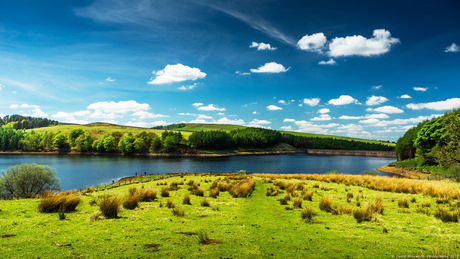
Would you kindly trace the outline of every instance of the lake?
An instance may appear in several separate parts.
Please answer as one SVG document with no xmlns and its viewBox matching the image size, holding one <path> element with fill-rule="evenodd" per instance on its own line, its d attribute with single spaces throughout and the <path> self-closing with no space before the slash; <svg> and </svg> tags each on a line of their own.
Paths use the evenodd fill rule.
<svg viewBox="0 0 460 259">
<path fill-rule="evenodd" d="M 126 156 L 99 156 L 77 155 L 0 155 L 0 169 L 6 169 L 13 165 L 24 163 L 35 163 L 49 166 L 57 170 L 57 177 L 61 180 L 62 188 L 66 190 L 71 189 L 77 189 L 109 183 L 120 178 L 144 173 L 163 174 L 177 172 L 235 172 L 242 170 L 254 173 L 301 174 L 323 174 L 330 171 L 335 170 L 345 174 L 359 174 L 367 169 L 375 171 L 378 167 L 386 165 L 397 160 L 393 158 L 364 157 L 352 156 L 322 156 L 303 154 L 283 154 L 281 155 L 259 155 L 216 157 L 148 157 Z M 387 173 L 379 172 L 381 176 L 391 176 Z"/>
</svg>

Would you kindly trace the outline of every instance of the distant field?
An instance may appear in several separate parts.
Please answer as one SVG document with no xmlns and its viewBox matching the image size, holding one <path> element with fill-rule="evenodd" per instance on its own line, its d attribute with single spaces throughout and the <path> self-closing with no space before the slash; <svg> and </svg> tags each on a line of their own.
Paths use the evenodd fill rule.
<svg viewBox="0 0 460 259">
<path fill-rule="evenodd" d="M 132 133 L 134 135 L 144 131 L 148 133 L 152 132 L 158 135 L 162 135 L 161 134 L 164 130 L 151 129 L 145 128 L 141 128 L 126 126 L 122 126 L 113 124 L 103 123 L 94 123 L 85 125 L 80 125 L 68 124 L 48 127 L 38 128 L 32 130 L 38 133 L 53 132 L 61 132 L 65 134 L 69 133 L 73 129 L 79 128 L 83 129 L 87 133 L 89 133 L 94 136 L 101 136 L 104 134 L 110 134 L 117 131 L 126 134 Z M 182 132 L 182 135 L 186 138 L 191 135 L 191 132 Z M 30 129 L 26 131 L 31 131 Z"/>
<path fill-rule="evenodd" d="M 308 137 L 327 138 L 340 139 L 349 140 L 360 141 L 368 143 L 379 143 L 391 146 L 395 146 L 395 143 L 390 143 L 377 140 L 372 140 L 356 138 L 346 137 L 337 136 L 308 133 L 295 132 L 285 131 L 281 131 L 282 133 L 294 135 L 299 136 Z"/>
<path fill-rule="evenodd" d="M 224 131 L 228 132 L 233 130 L 247 128 L 243 126 L 234 125 L 216 124 L 186 124 L 187 126 L 185 127 L 173 129 L 174 130 L 185 131 L 189 131 L 193 132 L 198 131 L 211 131 L 215 130 Z"/>
</svg>

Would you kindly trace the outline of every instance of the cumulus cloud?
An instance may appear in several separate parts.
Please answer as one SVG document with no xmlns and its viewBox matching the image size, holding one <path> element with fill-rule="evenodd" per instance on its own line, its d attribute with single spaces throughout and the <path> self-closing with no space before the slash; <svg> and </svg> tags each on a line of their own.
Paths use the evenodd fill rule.
<svg viewBox="0 0 460 259">
<path fill-rule="evenodd" d="M 286 101 L 282 100 L 279 100 L 278 103 L 282 104 L 287 105 Z"/>
<path fill-rule="evenodd" d="M 249 122 L 249 125 L 258 125 L 271 124 L 271 122 L 266 120 L 262 120 L 254 119 L 253 121 Z"/>
<path fill-rule="evenodd" d="M 101 119 L 112 120 L 116 118 L 120 118 L 124 116 L 125 115 L 117 115 L 117 114 L 112 112 L 110 113 L 104 113 L 104 112 L 100 110 L 96 110 L 88 117 L 92 118 Z"/>
<path fill-rule="evenodd" d="M 367 108 L 366 111 L 371 112 L 376 112 L 390 114 L 402 113 L 404 112 L 403 110 L 393 106 L 383 106 L 374 109 L 370 108 Z"/>
<path fill-rule="evenodd" d="M 388 99 L 382 96 L 372 96 L 367 98 L 369 99 L 366 101 L 366 105 L 370 106 L 379 105 L 387 101 L 388 101 Z"/>
<path fill-rule="evenodd" d="M 38 107 L 33 109 L 32 110 L 33 114 L 22 114 L 23 116 L 40 117 L 47 117 L 48 115 L 48 114 L 44 112 L 39 108 Z"/>
<path fill-rule="evenodd" d="M 319 113 L 323 114 L 331 112 L 330 111 L 330 109 L 326 108 L 321 108 L 323 109 L 319 109 L 318 112 Z"/>
<path fill-rule="evenodd" d="M 286 118 L 282 121 L 285 122 L 295 122 L 295 119 L 292 119 Z"/>
<path fill-rule="evenodd" d="M 235 73 L 239 75 L 243 75 L 242 76 L 246 75 L 250 75 L 250 73 L 248 72 L 244 72 L 236 71 Z"/>
<path fill-rule="evenodd" d="M 8 107 L 11 108 L 15 109 L 18 108 L 26 108 L 24 109 L 33 108 L 37 108 L 40 106 L 34 105 L 24 104 L 20 105 L 16 104 L 12 104 Z"/>
<path fill-rule="evenodd" d="M 356 104 L 361 104 L 358 101 L 351 96 L 347 95 L 342 95 L 337 99 L 333 99 L 329 100 L 328 104 L 337 105 L 344 105 L 353 103 Z"/>
<path fill-rule="evenodd" d="M 295 121 L 295 125 L 296 125 L 300 128 L 296 131 L 302 132 L 317 133 L 324 134 L 328 134 L 331 128 L 335 128 L 341 124 L 334 123 L 324 124 L 316 124 L 310 121 L 307 121 L 303 120 L 301 121 Z"/>
<path fill-rule="evenodd" d="M 144 119 L 154 118 L 165 117 L 169 117 L 168 115 L 164 115 L 160 114 L 151 113 L 144 111 L 138 111 L 132 114 L 134 116 L 139 116 L 139 119 L 143 120 Z"/>
<path fill-rule="evenodd" d="M 270 46 L 272 45 L 261 42 L 262 43 L 252 42 L 252 45 L 251 43 L 250 48 L 257 48 L 257 50 L 275 50 L 278 48 L 274 47 L 272 47 Z"/>
<path fill-rule="evenodd" d="M 204 105 L 203 103 L 193 103 L 192 106 L 197 107 Z"/>
<path fill-rule="evenodd" d="M 348 36 L 344 38 L 342 37 L 337 37 L 333 39 L 329 45 L 329 49 L 328 54 L 331 56 L 336 57 L 357 55 L 360 56 L 374 56 L 383 54 L 388 52 L 394 44 L 400 43 L 400 40 L 396 38 L 391 37 L 390 32 L 384 29 L 377 29 L 373 31 L 373 37 L 368 39 L 360 35 Z"/>
<path fill-rule="evenodd" d="M 105 112 L 108 113 L 112 113 L 121 114 L 131 112 L 144 111 L 150 109 L 150 106 L 146 103 L 140 104 L 133 100 L 129 100 L 131 101 L 120 101 L 117 103 L 112 101 L 108 102 L 99 102 L 90 104 L 87 108 L 92 110 Z"/>
<path fill-rule="evenodd" d="M 434 115 L 426 116 L 420 116 L 415 118 L 403 119 L 398 119 L 387 121 L 380 121 L 373 123 L 373 126 L 380 127 L 385 127 L 391 125 L 396 125 L 413 124 L 417 124 L 423 121 L 432 119 L 438 117 L 442 116 L 442 114 L 432 114 Z"/>
<path fill-rule="evenodd" d="M 259 112 L 255 111 L 251 114 L 256 114 L 254 115 L 261 114 Z"/>
<path fill-rule="evenodd" d="M 253 73 L 277 73 L 286 72 L 291 68 L 287 68 L 287 69 L 281 64 L 279 64 L 275 62 L 270 62 L 258 67 L 257 69 L 251 69 L 249 70 Z"/>
<path fill-rule="evenodd" d="M 331 120 L 331 116 L 327 114 L 322 114 L 318 117 L 315 117 L 309 120 L 314 121 L 326 121 Z"/>
<path fill-rule="evenodd" d="M 286 130 L 292 130 L 292 126 L 282 126 L 281 129 Z"/>
<path fill-rule="evenodd" d="M 327 41 L 327 39 L 324 33 L 317 33 L 310 35 L 306 35 L 299 40 L 297 44 L 297 47 L 302 50 L 313 52 L 321 52 L 323 48 Z"/>
<path fill-rule="evenodd" d="M 317 106 L 319 104 L 320 100 L 320 98 L 315 98 L 307 99 L 309 98 L 304 98 L 303 103 L 310 106 Z"/>
<path fill-rule="evenodd" d="M 424 92 L 428 90 L 428 88 L 426 87 L 413 87 L 413 90 L 417 91 L 421 91 Z"/>
<path fill-rule="evenodd" d="M 243 125 L 245 124 L 244 120 L 240 119 L 238 119 L 232 120 L 225 117 L 224 117 L 222 118 L 221 118 L 216 121 L 214 121 L 215 123 L 220 124 L 228 124 L 239 125 Z"/>
<path fill-rule="evenodd" d="M 402 95 L 398 98 L 405 99 L 411 99 L 412 97 L 407 94 L 404 94 Z"/>
<path fill-rule="evenodd" d="M 367 114 L 364 116 L 351 116 L 343 115 L 338 118 L 340 119 L 346 120 L 361 119 L 386 119 L 390 117 L 386 114 L 382 113 L 380 114 Z"/>
<path fill-rule="evenodd" d="M 460 51 L 460 47 L 455 43 L 452 43 L 452 45 L 448 46 L 445 50 L 446 54 L 448 52 L 458 52 Z"/>
<path fill-rule="evenodd" d="M 320 65 L 336 65 L 337 63 L 336 61 L 331 58 L 330 60 L 326 61 L 321 61 L 317 63 Z"/>
<path fill-rule="evenodd" d="M 201 124 L 210 123 L 203 119 L 196 119 L 194 120 L 189 121 L 189 123 L 203 123 Z"/>
<path fill-rule="evenodd" d="M 180 90 L 190 90 L 194 88 L 199 84 L 195 83 L 192 85 L 184 86 L 186 85 L 184 85 L 178 88 Z"/>
<path fill-rule="evenodd" d="M 200 119 L 211 119 L 214 117 L 206 115 L 202 114 L 199 114 L 197 118 Z"/>
<path fill-rule="evenodd" d="M 224 113 L 220 112 L 215 115 L 217 115 L 222 116 L 226 114 Z"/>
<path fill-rule="evenodd" d="M 188 66 L 183 65 L 179 63 L 175 65 L 167 65 L 163 70 L 151 72 L 156 75 L 156 78 L 151 80 L 148 84 L 165 84 L 184 81 L 189 80 L 196 80 L 201 78 L 205 78 L 206 74 L 197 68 L 192 68 Z"/>
<path fill-rule="evenodd" d="M 156 122 L 151 122 L 150 125 L 155 126 L 160 126 L 165 125 L 172 124 L 171 122 L 161 121 L 154 121 Z"/>
<path fill-rule="evenodd" d="M 278 110 L 282 110 L 282 108 L 274 105 L 270 105 L 266 107 L 268 110 L 273 110 L 271 111 Z"/>
<path fill-rule="evenodd" d="M 373 91 L 374 90 L 378 90 L 382 88 L 384 86 L 380 85 L 376 85 L 378 86 L 372 86 Z"/>
<path fill-rule="evenodd" d="M 416 104 L 412 103 L 406 105 L 406 107 L 415 110 L 427 109 L 438 110 L 446 110 L 458 108 L 460 107 L 460 98 L 451 98 L 444 101 L 421 103 Z"/>
<path fill-rule="evenodd" d="M 138 127 L 145 128 L 150 124 L 147 122 L 130 122 L 132 121 L 126 123 L 123 125 L 134 127 Z"/>
<path fill-rule="evenodd" d="M 71 113 L 64 112 L 60 111 L 55 114 L 52 114 L 51 117 L 55 119 L 61 120 L 62 122 L 69 123 L 82 124 L 86 124 L 89 122 L 88 121 L 80 119 L 76 119 L 75 117 L 87 116 L 91 114 L 91 111 L 85 110 L 83 111 L 79 111 Z"/>
<path fill-rule="evenodd" d="M 206 111 L 223 111 L 227 110 L 224 108 L 219 108 L 215 106 L 213 105 L 215 104 L 210 104 L 206 106 L 203 106 L 203 104 L 197 106 L 194 104 L 195 107 L 199 107 L 196 109 Z"/>
<path fill-rule="evenodd" d="M 113 78 L 109 77 L 108 78 L 104 80 L 111 82 L 113 82 L 117 80 L 115 79 L 111 79 Z"/>
</svg>

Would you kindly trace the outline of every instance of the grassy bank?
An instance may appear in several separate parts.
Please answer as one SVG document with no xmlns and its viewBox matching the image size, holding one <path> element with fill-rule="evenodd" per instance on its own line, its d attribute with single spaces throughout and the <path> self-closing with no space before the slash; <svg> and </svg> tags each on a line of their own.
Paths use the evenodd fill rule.
<svg viewBox="0 0 460 259">
<path fill-rule="evenodd" d="M 89 191 L 80 197 L 81 201 L 74 212 L 65 213 L 67 219 L 59 220 L 58 213 L 38 213 L 39 199 L 25 199 L 9 201 L 0 201 L 0 226 L 1 244 L 0 257 L 5 258 L 81 258 L 120 257 L 153 258 L 316 258 L 390 258 L 394 255 L 459 255 L 460 237 L 457 223 L 444 222 L 435 216 L 439 208 L 452 212 L 458 211 L 458 194 L 459 184 L 444 182 L 429 182 L 368 176 L 349 176 L 334 175 L 313 177 L 264 175 L 255 176 L 255 189 L 248 198 L 235 198 L 225 190 L 226 184 L 239 182 L 233 177 L 206 175 L 185 175 L 160 180 L 129 185 L 96 192 Z M 116 218 L 90 222 L 91 215 L 97 211 L 104 195 L 127 197 L 131 187 L 141 191 L 142 185 L 145 190 L 151 188 L 158 191 L 157 200 L 150 202 L 141 202 L 135 210 L 122 209 Z M 380 196 L 383 202 L 383 213 L 374 213 L 369 221 L 357 222 L 353 213 L 376 201 Z M 301 218 L 301 211 L 310 207 L 316 215 L 308 222 Z M 172 209 L 166 207 L 168 199 L 183 211 L 184 216 L 174 216 Z M 217 198 L 210 197 L 213 184 L 222 187 Z M 212 241 L 199 243 L 199 236 L 204 230 Z M 199 191 L 188 190 L 190 180 L 205 193 L 201 197 Z M 161 190 L 167 186 L 172 187 L 167 198 L 160 196 Z M 182 204 L 185 196 L 191 192 L 196 193 L 190 195 L 191 205 Z M 286 205 L 281 205 L 279 199 L 283 198 L 289 192 L 292 200 L 286 200 Z M 302 202 L 301 208 L 294 208 L 295 195 Z M 392 186 L 396 189 L 379 190 L 378 185 Z M 397 205 L 406 198 L 408 208 Z M 205 198 L 210 204 L 209 208 L 201 205 Z M 323 200 L 331 200 L 330 211 Z M 271 196 L 266 196 L 269 188 L 273 191 Z M 429 190 L 444 190 L 437 193 Z M 311 191 L 311 202 L 307 197 Z"/>
</svg>

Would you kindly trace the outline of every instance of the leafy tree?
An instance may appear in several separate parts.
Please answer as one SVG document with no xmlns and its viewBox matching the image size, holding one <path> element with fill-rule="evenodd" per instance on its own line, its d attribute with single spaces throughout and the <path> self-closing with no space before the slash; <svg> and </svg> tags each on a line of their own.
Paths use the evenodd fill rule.
<svg viewBox="0 0 460 259">
<path fill-rule="evenodd" d="M 446 165 L 460 165 L 460 109 L 456 110 L 452 111 L 445 114 L 443 123 L 445 127 L 440 138 L 442 145 L 440 145 L 436 151 L 435 156 L 437 162 Z"/>
<path fill-rule="evenodd" d="M 153 152 L 160 152 L 163 147 L 163 142 L 162 142 L 160 137 L 157 136 L 152 140 L 151 145 L 150 151 Z"/>
<path fill-rule="evenodd" d="M 171 152 L 171 151 L 175 150 L 176 146 L 174 139 L 174 137 L 172 136 L 167 136 L 163 142 L 164 147 L 166 151 L 167 152 Z"/>
<path fill-rule="evenodd" d="M 441 137 L 445 134 L 446 128 L 445 121 L 447 117 L 443 116 L 429 121 L 425 123 L 418 133 L 414 145 L 417 149 L 416 153 L 417 157 L 421 158 L 425 163 L 435 164 L 436 162 L 435 154 L 438 148 L 442 147 L 443 143 Z"/>
<path fill-rule="evenodd" d="M 68 135 L 68 137 L 70 144 L 71 147 L 75 147 L 76 144 L 75 141 L 80 135 L 84 135 L 84 130 L 80 128 L 76 128 L 78 129 L 72 129 Z"/>
<path fill-rule="evenodd" d="M 135 151 L 139 152 L 143 152 L 145 151 L 144 144 L 144 140 L 142 138 L 138 138 L 136 139 L 135 139 L 134 143 L 133 143 Z"/>
<path fill-rule="evenodd" d="M 59 133 L 56 135 L 55 136 L 53 140 L 53 144 L 58 147 L 61 148 L 65 147 L 67 143 L 67 138 L 63 133 Z"/>
<path fill-rule="evenodd" d="M 56 171 L 48 166 L 33 164 L 22 164 L 9 167 L 7 170 L 2 170 L 2 176 L 0 179 L 0 189 L 2 192 L 2 196 L 7 197 L 30 197 L 41 194 L 44 190 L 49 190 L 53 191 L 60 190 L 60 181 L 56 176 Z"/>
<path fill-rule="evenodd" d="M 118 144 L 118 148 L 120 152 L 127 153 L 132 153 L 133 151 L 133 146 L 135 139 L 131 134 L 128 135 L 121 138 Z"/>
<path fill-rule="evenodd" d="M 103 141 L 103 145 L 106 152 L 112 152 L 116 150 L 116 143 L 115 138 L 111 136 L 107 136 Z"/>
<path fill-rule="evenodd" d="M 86 134 L 84 138 L 84 139 L 83 143 L 87 151 L 91 150 L 93 142 L 93 138 L 90 134 Z"/>
</svg>

